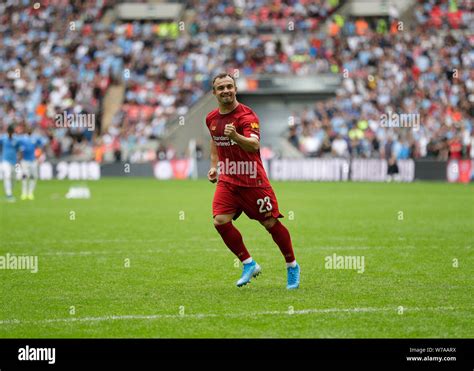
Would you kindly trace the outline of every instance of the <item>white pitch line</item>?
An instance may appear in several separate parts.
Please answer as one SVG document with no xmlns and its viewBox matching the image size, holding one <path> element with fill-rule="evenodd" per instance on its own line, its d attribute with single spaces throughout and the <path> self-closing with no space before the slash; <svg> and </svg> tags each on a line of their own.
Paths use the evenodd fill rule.
<svg viewBox="0 0 474 371">
<path fill-rule="evenodd" d="M 158 253 L 167 253 L 170 251 L 179 253 L 180 252 L 184 252 L 188 253 L 190 249 L 184 249 L 180 246 L 167 245 L 166 248 L 159 249 L 135 250 L 129 250 L 123 251 L 110 249 L 112 250 L 72 251 L 67 251 L 57 250 L 40 252 L 42 251 L 28 251 L 29 255 L 33 253 L 40 256 L 81 256 L 104 255 L 129 255 L 133 253 L 133 255 L 138 255 Z M 343 250 L 368 250 L 387 249 L 390 247 L 384 246 L 305 246 L 304 249 L 309 250 L 319 250 L 323 251 L 330 250 L 338 251 Z M 199 251 L 214 252 L 223 251 L 221 247 L 211 248 L 200 248 Z M 413 249 L 417 247 L 412 245 L 402 246 L 403 249 Z M 26 253 L 16 253 L 16 255 L 23 255 Z"/>
<path fill-rule="evenodd" d="M 33 242 L 33 244 L 42 244 L 61 245 L 74 243 L 89 244 L 112 243 L 110 244 L 121 243 L 152 243 L 171 242 L 175 242 L 178 240 L 175 238 L 168 238 L 146 239 L 134 239 L 119 238 L 115 239 L 84 239 L 62 240 L 42 239 L 42 240 Z M 190 237 L 188 238 L 179 238 L 179 241 L 197 241 L 202 242 L 202 238 L 196 237 Z M 220 237 L 212 237 L 210 238 L 206 238 L 206 241 L 220 241 Z M 21 241 L 9 241 L 9 244 L 14 245 L 22 244 L 25 242 L 20 240 Z"/>
<path fill-rule="evenodd" d="M 112 255 L 135 256 L 141 256 L 147 254 L 156 254 L 167 253 L 171 250 L 175 253 L 189 253 L 189 250 L 179 248 L 175 249 L 172 247 L 166 246 L 168 247 L 162 249 L 148 250 L 136 251 L 132 250 L 122 251 L 113 250 L 97 251 L 54 251 L 38 252 L 37 255 L 41 257 L 42 256 L 82 256 L 105 255 Z M 215 252 L 222 251 L 222 249 L 216 248 L 215 249 L 209 248 L 203 248 L 198 251 L 205 252 Z"/>
<path fill-rule="evenodd" d="M 144 315 L 111 315 L 99 317 L 76 317 L 34 320 L 20 320 L 16 319 L 4 320 L 0 320 L 0 325 L 34 324 L 38 324 L 80 322 L 99 322 L 121 320 L 146 320 L 188 318 L 234 318 L 251 317 L 271 315 L 284 315 L 286 316 L 299 315 L 337 313 L 359 313 L 382 312 L 392 311 L 397 314 L 398 307 L 386 307 L 380 308 L 366 307 L 360 308 L 320 308 L 286 311 L 269 311 L 242 313 L 227 313 L 220 314 L 210 313 L 188 314 L 166 314 Z M 447 307 L 403 307 L 403 312 L 438 311 L 450 311 L 463 308 Z"/>
</svg>

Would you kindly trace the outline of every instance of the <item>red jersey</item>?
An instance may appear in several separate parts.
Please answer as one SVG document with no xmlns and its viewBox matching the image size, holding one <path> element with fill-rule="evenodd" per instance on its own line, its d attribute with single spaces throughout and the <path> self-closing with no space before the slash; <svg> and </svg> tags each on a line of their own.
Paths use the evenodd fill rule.
<svg viewBox="0 0 474 371">
<path fill-rule="evenodd" d="M 206 123 L 212 138 L 216 145 L 218 156 L 218 167 L 219 181 L 227 182 L 238 186 L 249 187 L 271 187 L 262 163 L 259 150 L 254 153 L 245 151 L 236 143 L 224 135 L 225 124 L 234 124 L 237 133 L 247 137 L 253 137 L 260 140 L 259 123 L 259 119 L 253 110 L 241 103 L 232 111 L 226 114 L 221 114 L 217 108 L 209 113 L 206 117 Z"/>
</svg>

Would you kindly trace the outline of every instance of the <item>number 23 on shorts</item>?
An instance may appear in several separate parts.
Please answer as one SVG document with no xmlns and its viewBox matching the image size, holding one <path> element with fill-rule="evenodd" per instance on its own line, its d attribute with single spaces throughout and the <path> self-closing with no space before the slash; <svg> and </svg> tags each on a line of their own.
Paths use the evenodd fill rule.
<svg viewBox="0 0 474 371">
<path fill-rule="evenodd" d="M 258 207 L 259 205 L 259 212 L 261 213 L 265 213 L 270 211 L 274 208 L 273 207 L 271 203 L 270 198 L 271 197 L 267 196 L 266 197 L 258 199 L 257 202 Z"/>
</svg>

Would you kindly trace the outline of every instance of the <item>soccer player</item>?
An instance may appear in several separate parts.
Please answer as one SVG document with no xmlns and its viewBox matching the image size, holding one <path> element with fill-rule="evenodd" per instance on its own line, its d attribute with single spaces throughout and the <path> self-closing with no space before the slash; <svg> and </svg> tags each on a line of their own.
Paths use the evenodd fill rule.
<svg viewBox="0 0 474 371">
<path fill-rule="evenodd" d="M 250 218 L 259 221 L 268 231 L 279 248 L 285 259 L 287 267 L 287 289 L 295 289 L 299 287 L 300 279 L 300 268 L 295 258 L 290 235 L 287 229 L 278 219 L 283 217 L 279 212 L 277 200 L 266 174 L 260 157 L 259 144 L 260 137 L 258 117 L 250 108 L 237 101 L 236 96 L 237 89 L 234 78 L 230 74 L 223 73 L 216 76 L 213 80 L 213 94 L 217 99 L 218 107 L 207 115 L 206 124 L 211 136 L 211 165 L 208 175 L 209 181 L 217 184 L 212 206 L 213 210 L 214 225 L 226 245 L 239 259 L 243 264 L 243 271 L 241 277 L 237 282 L 238 287 L 246 285 L 254 277 L 260 275 L 261 267 L 252 258 L 245 245 L 238 229 L 232 224 L 232 220 L 236 220 L 243 212 Z"/>
<path fill-rule="evenodd" d="M 2 135 L 0 138 L 0 142 L 2 149 L 2 168 L 4 188 L 6 197 L 8 202 L 14 202 L 15 200 L 12 190 L 12 178 L 14 178 L 14 172 L 15 166 L 17 162 L 17 152 L 20 146 L 20 142 L 14 134 L 14 128 L 12 125 L 7 128 L 7 134 Z"/>
<path fill-rule="evenodd" d="M 35 150 L 44 146 L 44 142 L 40 137 L 32 135 L 32 129 L 28 128 L 26 133 L 27 134 L 20 138 L 20 150 L 22 157 L 21 163 L 22 177 L 22 190 L 21 199 L 24 200 L 28 199 L 30 200 L 34 200 L 34 192 L 38 176 L 38 165 L 35 156 Z"/>
</svg>

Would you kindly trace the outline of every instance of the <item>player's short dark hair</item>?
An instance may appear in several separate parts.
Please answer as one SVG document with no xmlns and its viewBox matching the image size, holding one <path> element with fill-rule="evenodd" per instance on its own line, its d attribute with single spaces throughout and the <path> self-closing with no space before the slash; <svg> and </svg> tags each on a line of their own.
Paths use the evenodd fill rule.
<svg viewBox="0 0 474 371">
<path fill-rule="evenodd" d="M 234 77 L 231 74 L 223 72 L 224 73 L 220 73 L 213 78 L 212 83 L 212 88 L 214 91 L 214 86 L 215 80 L 220 79 L 225 77 L 229 77 L 233 80 L 234 84 L 234 86 L 236 86 L 236 82 Z"/>
</svg>

